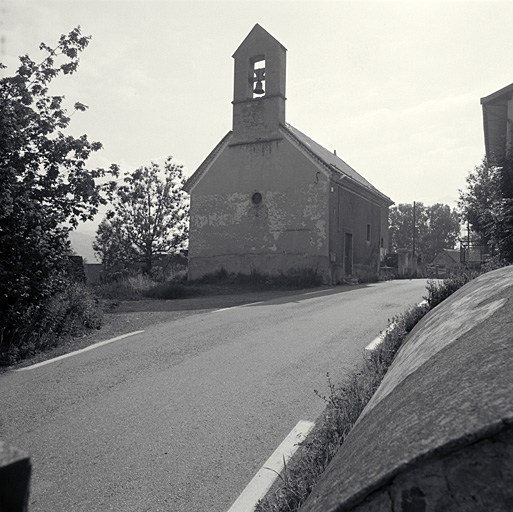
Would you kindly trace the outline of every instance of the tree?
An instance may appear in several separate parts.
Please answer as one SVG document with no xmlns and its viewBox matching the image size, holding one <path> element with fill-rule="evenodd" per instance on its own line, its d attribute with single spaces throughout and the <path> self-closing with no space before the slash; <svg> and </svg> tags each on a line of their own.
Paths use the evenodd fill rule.
<svg viewBox="0 0 513 512">
<path fill-rule="evenodd" d="M 495 211 L 496 205 L 500 197 L 499 192 L 497 167 L 489 166 L 485 157 L 480 165 L 475 167 L 473 171 L 469 173 L 466 179 L 466 191 L 459 191 L 460 197 L 459 196 L 458 206 L 462 219 L 469 224 L 473 231 L 481 235 L 482 239 L 485 244 L 489 243 L 492 237 L 492 227 L 496 213 Z"/>
<path fill-rule="evenodd" d="M 390 208 L 389 217 L 390 235 L 392 248 L 395 252 L 399 249 L 413 249 L 414 231 L 413 226 L 414 212 L 414 205 L 403 203 Z M 415 203 L 415 252 L 419 253 L 419 241 L 427 230 L 427 222 L 426 209 L 422 203 Z"/>
<path fill-rule="evenodd" d="M 443 249 L 453 249 L 460 233 L 459 215 L 447 205 L 439 203 L 426 207 L 422 202 L 414 204 L 400 204 L 390 209 L 390 232 L 393 250 L 405 248 L 411 250 L 415 239 L 415 253 L 423 256 L 425 260 L 430 261 Z M 415 231 L 414 228 L 414 215 L 415 217 Z"/>
<path fill-rule="evenodd" d="M 90 142 L 85 134 L 77 138 L 63 133 L 71 121 L 63 104 L 64 96 L 49 95 L 49 84 L 58 74 L 71 75 L 76 71 L 79 63 L 78 54 L 88 46 L 90 37 L 82 37 L 79 26 L 67 35 L 62 35 L 55 49 L 41 42 L 40 49 L 46 53 L 45 59 L 38 65 L 26 55 L 20 57 L 21 64 L 15 75 L 0 79 L 0 344 L 13 335 L 19 326 L 28 322 L 35 323 L 47 299 L 64 288 L 69 249 L 69 231 L 78 225 L 79 221 L 91 219 L 97 211 L 99 205 L 106 202 L 104 193 L 112 190 L 112 183 L 97 185 L 96 179 L 118 172 L 115 165 L 108 171 L 101 169 L 88 169 L 85 163 L 91 153 L 102 148 L 100 142 Z M 74 106 L 75 111 L 85 111 L 87 107 L 77 101 Z"/>
<path fill-rule="evenodd" d="M 132 263 L 142 263 L 144 273 L 150 274 L 155 260 L 160 256 L 175 252 L 184 246 L 188 233 L 188 202 L 183 186 L 185 182 L 182 167 L 173 163 L 172 157 L 168 157 L 162 170 L 157 163 L 153 163 L 148 167 L 142 167 L 131 173 L 125 173 L 124 184 L 117 188 L 113 202 L 113 207 L 99 226 L 93 247 L 108 270 L 119 270 L 128 268 Z"/>
<path fill-rule="evenodd" d="M 460 191 L 460 196 L 458 204 L 461 216 L 471 226 L 473 230 L 481 236 L 483 243 L 489 245 L 492 250 L 498 252 L 500 258 L 513 263 L 513 158 L 510 154 L 504 158 L 495 166 L 490 166 L 485 157 L 480 165 L 475 167 L 466 178 L 466 190 Z"/>
<path fill-rule="evenodd" d="M 450 206 L 441 203 L 437 203 L 427 208 L 427 214 L 428 222 L 427 231 L 421 239 L 423 246 L 423 253 L 426 260 L 431 261 L 442 249 L 453 249 L 460 236 L 461 229 L 459 216 L 456 210 L 451 210 Z"/>
</svg>

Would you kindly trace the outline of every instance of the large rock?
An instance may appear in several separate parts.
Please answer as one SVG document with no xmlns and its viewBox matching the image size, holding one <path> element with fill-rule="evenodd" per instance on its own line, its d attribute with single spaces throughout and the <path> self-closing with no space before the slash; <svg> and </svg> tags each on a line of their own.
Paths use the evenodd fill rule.
<svg viewBox="0 0 513 512">
<path fill-rule="evenodd" d="M 411 333 L 376 393 L 367 406 L 318 485 L 301 510 L 309 512 L 352 511 L 364 512 L 513 511 L 513 267 L 506 267 L 481 276 L 460 289 L 426 316 Z"/>
</svg>

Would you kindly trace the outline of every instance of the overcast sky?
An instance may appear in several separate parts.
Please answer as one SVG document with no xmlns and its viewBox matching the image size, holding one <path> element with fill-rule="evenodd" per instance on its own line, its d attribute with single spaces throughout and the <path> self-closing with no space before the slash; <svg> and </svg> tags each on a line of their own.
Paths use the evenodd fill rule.
<svg viewBox="0 0 513 512">
<path fill-rule="evenodd" d="M 513 1 L 483 0 L 409 1 L 237 0 L 230 1 L 122 0 L 0 0 L 1 61 L 8 65 L 7 74 L 15 73 L 18 55 L 27 53 L 37 62 L 43 57 L 38 48 L 40 42 L 52 43 L 79 24 L 84 35 L 92 35 L 92 42 L 82 55 L 79 72 L 58 82 L 53 92 L 65 95 L 70 105 L 79 100 L 90 108 L 72 116 L 71 130 L 76 136 L 86 132 L 90 139 L 102 142 L 105 148 L 90 161 L 95 166 L 119 165 L 126 171 L 173 155 L 190 176 L 231 127 L 233 84 L 233 53 L 257 22 L 287 48 L 287 121 L 330 150 L 336 149 L 338 155 L 397 203 L 421 201 L 428 205 L 440 202 L 454 206 L 467 174 L 485 155 L 480 99 L 513 82 Z"/>
</svg>

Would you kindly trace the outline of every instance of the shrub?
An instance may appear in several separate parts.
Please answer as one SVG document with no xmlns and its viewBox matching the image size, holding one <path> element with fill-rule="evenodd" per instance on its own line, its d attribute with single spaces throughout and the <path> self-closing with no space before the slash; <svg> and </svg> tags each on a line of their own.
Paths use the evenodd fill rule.
<svg viewBox="0 0 513 512">
<path fill-rule="evenodd" d="M 170 282 L 161 283 L 151 288 L 143 293 L 144 296 L 151 298 L 166 300 L 178 299 L 187 297 L 191 294 L 192 290 L 183 284 L 179 282 L 173 281 L 168 281 Z"/>
<path fill-rule="evenodd" d="M 429 280 L 427 285 L 428 295 L 426 298 L 431 309 L 435 307 L 465 284 L 479 275 L 479 273 L 474 271 L 470 271 L 455 275 L 450 277 L 442 281 Z"/>
<path fill-rule="evenodd" d="M 3 328 L 0 332 L 0 365 L 10 365 L 21 359 L 33 354 L 50 348 L 72 337 L 77 336 L 91 329 L 101 329 L 103 313 L 98 300 L 89 288 L 82 283 L 70 282 L 62 291 L 52 296 L 40 306 L 28 308 L 24 313 L 20 322 L 13 328 L 9 329 Z"/>
<path fill-rule="evenodd" d="M 96 291 L 102 298 L 112 300 L 139 300 L 156 285 L 155 281 L 143 274 L 136 274 L 138 275 L 125 276 L 115 280 L 103 284 L 96 287 Z"/>
<path fill-rule="evenodd" d="M 254 287 L 266 289 L 278 288 L 285 289 L 290 288 L 295 289 L 315 287 L 322 285 L 322 275 L 318 272 L 317 268 L 305 267 L 298 267 L 290 269 L 286 272 L 280 271 L 278 275 L 274 275 L 260 272 L 257 267 L 250 267 L 250 273 L 236 273 L 229 274 L 223 267 L 215 272 L 207 274 L 194 282 L 200 284 L 222 284 L 245 285 L 249 287 Z"/>
</svg>

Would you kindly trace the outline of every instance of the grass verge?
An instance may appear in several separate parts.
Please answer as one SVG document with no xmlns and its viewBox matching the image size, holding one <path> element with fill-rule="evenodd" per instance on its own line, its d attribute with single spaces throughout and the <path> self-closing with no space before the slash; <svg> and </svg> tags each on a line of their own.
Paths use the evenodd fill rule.
<svg viewBox="0 0 513 512">
<path fill-rule="evenodd" d="M 276 275 L 271 275 L 252 269 L 249 274 L 237 273 L 229 273 L 223 267 L 218 271 L 204 276 L 200 279 L 192 282 L 184 279 L 173 279 L 163 282 L 156 282 L 148 277 L 143 275 L 130 276 L 121 280 L 100 285 L 95 292 L 105 300 L 139 300 L 143 298 L 150 298 L 164 300 L 170 300 L 200 296 L 246 293 L 251 291 L 301 289 L 322 286 L 322 275 L 314 268 L 294 268 Z"/>
<path fill-rule="evenodd" d="M 426 314 L 462 286 L 479 274 L 467 273 L 456 277 L 452 277 L 441 282 L 429 281 L 428 286 L 427 304 L 414 306 L 388 323 L 395 328 L 385 330 L 383 340 L 375 350 L 365 355 L 359 365 L 339 384 L 335 385 L 328 374 L 328 396 L 315 392 L 326 404 L 325 411 L 317 421 L 317 425 L 307 439 L 301 443 L 297 454 L 280 476 L 280 482 L 270 494 L 258 503 L 255 512 L 290 512 L 299 511 L 301 506 L 306 500 L 351 430 L 366 405 L 377 389 L 408 334 Z"/>
</svg>

